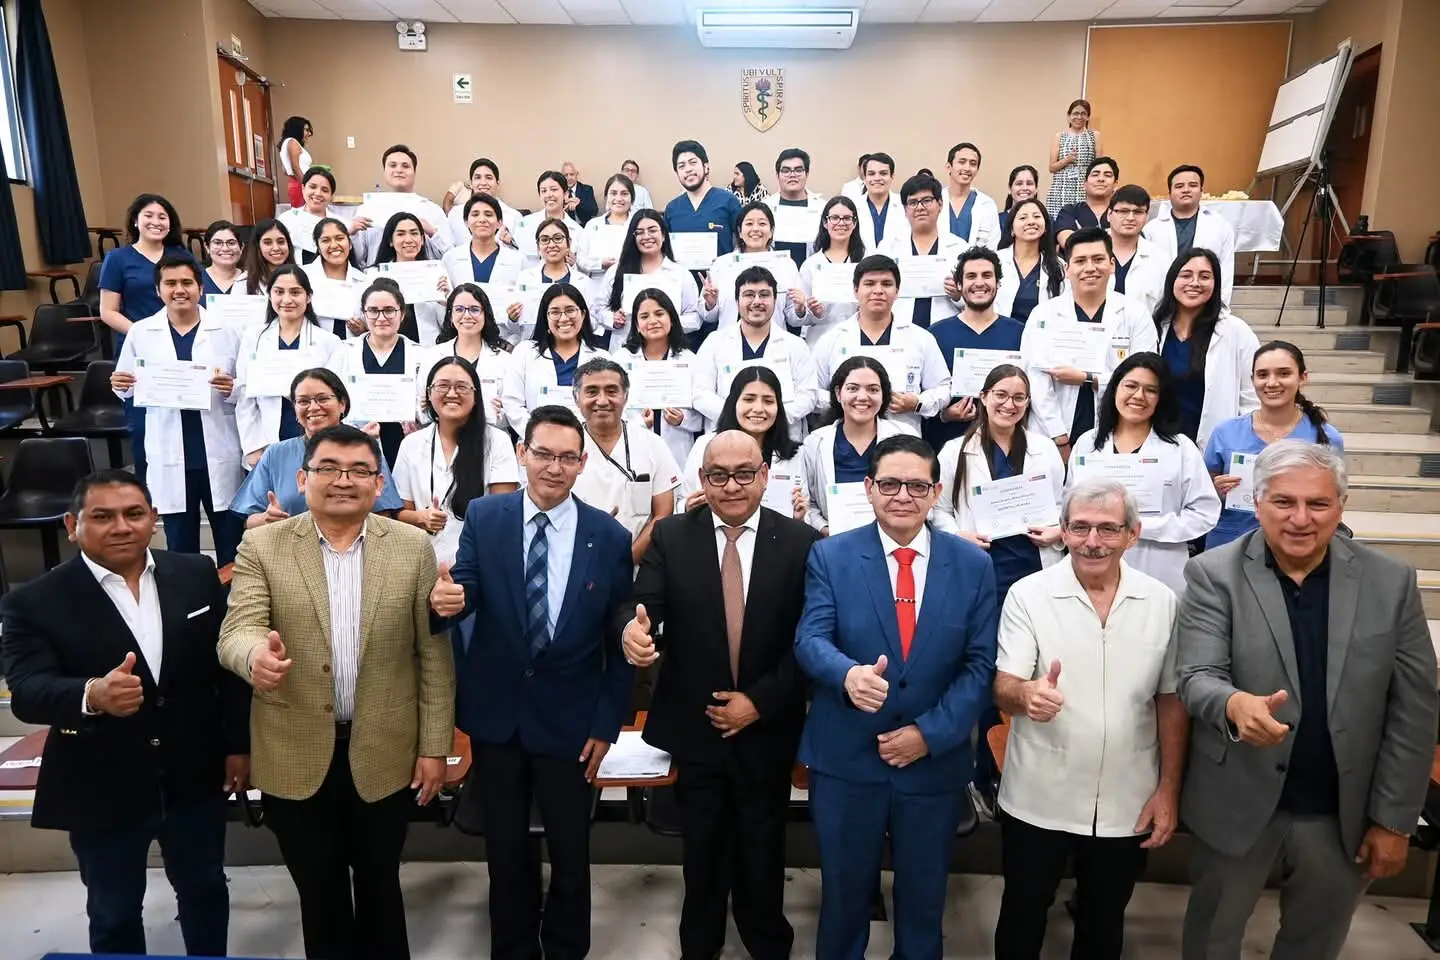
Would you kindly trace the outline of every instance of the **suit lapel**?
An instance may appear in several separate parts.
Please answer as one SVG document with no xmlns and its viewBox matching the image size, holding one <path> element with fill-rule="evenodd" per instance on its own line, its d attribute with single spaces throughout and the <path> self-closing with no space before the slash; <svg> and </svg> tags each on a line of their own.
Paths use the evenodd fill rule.
<svg viewBox="0 0 1440 960">
<path fill-rule="evenodd" d="M 325 576 L 325 569 L 317 532 L 313 521 L 303 521 L 295 524 L 295 562 L 300 571 L 302 580 L 311 598 L 312 604 L 321 627 L 321 633 L 328 649 L 331 632 L 329 596 Z"/>
<path fill-rule="evenodd" d="M 936 645 L 937 625 L 943 621 L 943 613 L 948 600 L 948 593 L 958 587 L 953 580 L 951 553 L 945 548 L 942 538 L 932 529 L 930 533 L 930 543 L 931 555 L 928 561 L 924 593 L 909 658 L 902 663 L 902 672 L 907 669 Z"/>
<path fill-rule="evenodd" d="M 554 642 L 563 633 L 578 601 L 583 586 L 592 582 L 592 568 L 595 556 L 593 527 L 587 516 L 586 509 L 577 500 L 576 528 L 570 573 L 556 627 L 555 636 L 550 639 Z"/>
<path fill-rule="evenodd" d="M 184 656 L 182 645 L 187 613 L 186 606 L 187 602 L 184 587 L 162 552 L 154 554 L 156 562 L 154 573 L 162 624 L 162 673 L 156 687 L 163 692 L 168 686 L 169 679 L 175 675 Z"/>
<path fill-rule="evenodd" d="M 368 638 L 372 635 L 374 620 L 380 604 L 385 584 L 385 572 L 388 567 L 389 551 L 385 526 L 377 521 L 372 515 L 366 520 L 363 566 L 360 635 L 359 666 L 363 667 Z"/>
<path fill-rule="evenodd" d="M 717 612 L 721 625 L 721 634 L 724 635 L 724 605 L 723 588 L 720 577 L 720 557 L 717 551 L 713 515 L 707 505 L 686 515 L 692 523 L 689 549 L 694 552 L 686 566 L 693 564 L 694 579 L 690 580 L 700 594 L 698 600 L 707 608 Z M 753 595 L 753 591 L 747 594 L 746 614 L 748 619 L 748 597 Z M 756 582 L 752 566 L 751 588 Z"/>
<path fill-rule="evenodd" d="M 513 570 L 513 574 L 502 578 L 510 589 L 512 606 L 518 630 L 516 634 L 521 645 L 528 650 L 528 642 L 525 636 L 526 618 L 524 601 L 525 585 L 523 526 L 524 522 L 523 499 L 526 495 L 523 490 L 510 495 L 500 519 L 499 542 L 500 553 L 499 564 L 505 569 Z"/>
<path fill-rule="evenodd" d="M 1287 608 L 1275 571 L 1266 564 L 1264 553 L 1264 538 L 1255 532 L 1247 545 L 1244 571 L 1268 624 L 1292 690 L 1298 701 L 1300 687 L 1298 670 Z"/>
<path fill-rule="evenodd" d="M 891 662 L 904 666 L 904 659 L 901 655 L 897 615 L 887 562 L 880 543 L 877 525 L 871 524 L 867 529 L 865 541 L 859 552 L 861 560 L 861 573 L 868 587 Z"/>
<path fill-rule="evenodd" d="M 1339 700 L 1339 687 L 1353 632 L 1361 585 L 1359 574 L 1355 568 L 1353 551 L 1343 537 L 1334 537 L 1331 542 L 1329 559 L 1330 567 L 1327 660 L 1327 710 L 1333 713 Z"/>
<path fill-rule="evenodd" d="M 105 589 L 96 579 L 82 558 L 77 555 L 70 563 L 70 577 L 73 582 L 75 610 L 90 620 L 96 636 L 104 642 L 113 637 L 118 654 L 113 665 L 118 666 L 123 659 L 125 652 L 133 652 L 136 657 L 136 666 L 144 678 L 154 687 L 155 679 L 134 635 Z"/>
</svg>

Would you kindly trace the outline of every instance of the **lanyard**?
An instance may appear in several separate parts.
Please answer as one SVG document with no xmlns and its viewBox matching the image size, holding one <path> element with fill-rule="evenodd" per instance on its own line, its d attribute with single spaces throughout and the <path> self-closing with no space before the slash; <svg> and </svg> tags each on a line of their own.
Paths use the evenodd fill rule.
<svg viewBox="0 0 1440 960">
<path fill-rule="evenodd" d="M 435 469 L 435 463 L 439 430 L 437 424 L 432 435 L 430 450 L 431 454 L 430 463 L 430 486 L 432 506 L 436 498 L 437 483 Z M 455 482 L 452 468 L 452 476 L 443 496 L 439 498 L 443 509 L 448 509 L 448 504 L 455 488 Z M 443 448 L 440 453 L 443 455 Z"/>
<path fill-rule="evenodd" d="M 650 474 L 635 474 L 631 468 L 631 459 L 630 446 L 628 438 L 628 425 L 622 421 L 622 438 L 624 446 L 625 465 L 623 466 L 612 457 L 597 441 L 596 446 L 606 461 L 616 468 L 627 481 L 638 483 L 648 483 L 651 479 Z M 587 436 L 592 436 L 589 431 L 587 425 L 586 430 Z"/>
</svg>

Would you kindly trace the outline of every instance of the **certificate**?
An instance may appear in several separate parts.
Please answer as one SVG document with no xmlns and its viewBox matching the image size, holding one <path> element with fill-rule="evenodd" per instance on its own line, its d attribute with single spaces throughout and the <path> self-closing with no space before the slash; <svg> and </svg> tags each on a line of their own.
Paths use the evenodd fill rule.
<svg viewBox="0 0 1440 960">
<path fill-rule="evenodd" d="M 617 261 L 630 226 L 604 223 L 586 239 L 587 255 L 598 263 L 602 263 L 607 260 Z"/>
<path fill-rule="evenodd" d="M 426 302 L 445 302 L 446 296 L 439 288 L 440 279 L 448 277 L 442 260 L 417 260 L 408 262 L 395 262 L 380 264 L 376 268 L 379 275 L 393 280 L 399 284 L 403 296 L 407 304 Z"/>
<path fill-rule="evenodd" d="M 579 408 L 572 387 L 555 385 L 540 385 L 537 390 L 538 396 L 536 406 L 555 405 L 564 406 L 578 413 Z"/>
<path fill-rule="evenodd" d="M 356 217 L 368 218 L 374 227 L 383 227 L 391 217 L 398 213 L 410 213 L 419 217 L 423 206 L 423 197 L 412 192 L 400 192 L 387 191 L 363 193 L 362 204 Z"/>
<path fill-rule="evenodd" d="M 900 297 L 915 298 L 947 296 L 943 283 L 950 275 L 950 265 L 946 258 L 938 255 L 905 255 L 897 258 L 901 274 Z"/>
<path fill-rule="evenodd" d="M 629 406 L 641 409 L 689 408 L 693 399 L 692 363 L 689 359 L 642 360 L 635 362 L 628 367 L 630 381 Z"/>
<path fill-rule="evenodd" d="M 252 353 L 247 364 L 245 387 L 246 395 L 253 397 L 288 397 L 294 377 L 302 371 L 314 366 L 310 351 L 305 349 L 280 350 Z"/>
<path fill-rule="evenodd" d="M 676 262 L 687 269 L 706 270 L 712 266 L 718 255 L 718 233 L 704 231 L 702 232 L 674 232 L 670 234 L 671 247 Z"/>
<path fill-rule="evenodd" d="M 623 275 L 623 280 L 621 310 L 629 317 L 633 312 L 635 300 L 641 291 L 651 288 L 660 289 L 668 295 L 677 314 L 682 310 L 682 300 L 684 285 L 684 275 L 677 272 L 664 270 L 648 274 L 640 273 Z"/>
<path fill-rule="evenodd" d="M 855 292 L 853 280 L 855 265 L 850 263 L 820 263 L 814 274 L 811 296 L 823 303 L 857 303 Z"/>
<path fill-rule="evenodd" d="M 337 280 L 323 277 L 313 281 L 313 294 L 311 302 L 317 316 L 333 319 L 350 319 L 361 315 L 360 299 L 364 288 L 364 283 L 359 281 Z"/>
<path fill-rule="evenodd" d="M 1253 470 L 1257 454 L 1231 453 L 1228 474 L 1240 478 L 1240 483 L 1226 494 L 1224 505 L 1227 509 L 1255 513 Z"/>
<path fill-rule="evenodd" d="M 767 250 L 752 252 L 736 252 L 730 255 L 734 263 L 742 270 L 747 267 L 752 266 L 768 267 L 774 263 L 786 261 L 791 259 L 789 254 L 782 250 Z"/>
<path fill-rule="evenodd" d="M 784 355 L 763 357 L 743 362 L 722 364 L 719 369 L 719 377 L 717 381 L 717 393 L 723 396 L 728 395 L 732 381 L 741 368 L 748 366 L 765 366 L 775 374 L 781 385 L 782 401 L 795 399 L 796 394 L 788 356 Z"/>
<path fill-rule="evenodd" d="M 978 397 L 986 379 L 996 366 L 1007 364 L 1023 367 L 1020 353 L 1015 351 L 969 348 L 956 348 L 953 353 L 951 386 L 953 397 Z"/>
<path fill-rule="evenodd" d="M 767 486 L 761 504 L 788 517 L 794 516 L 793 491 L 804 486 L 804 478 L 802 468 L 797 456 L 796 460 L 771 464 Z"/>
<path fill-rule="evenodd" d="M 485 294 L 494 317 L 486 319 L 488 323 L 502 324 L 508 322 L 508 308 L 513 303 L 521 303 L 523 299 L 514 287 L 500 283 L 486 282 L 477 284 Z"/>
<path fill-rule="evenodd" d="M 241 327 L 247 325 L 259 325 L 264 323 L 269 300 L 266 295 L 230 294 L 219 295 L 211 294 L 206 297 L 205 309 L 209 315 L 227 327 Z"/>
<path fill-rule="evenodd" d="M 817 238 L 820 220 L 820 211 L 811 209 L 807 206 L 790 206 L 781 201 L 773 210 L 775 218 L 774 241 L 778 243 L 810 243 Z"/>
<path fill-rule="evenodd" d="M 1042 472 L 1037 474 L 1016 476 L 972 485 L 969 492 L 969 504 L 976 521 L 976 532 L 993 540 L 1009 536 L 1023 535 L 1032 527 L 1049 527 L 1059 524 L 1059 511 L 1049 477 Z"/>
<path fill-rule="evenodd" d="M 1106 359 L 1111 343 L 1109 331 L 1103 323 L 1083 323 L 1076 321 L 1051 322 L 1043 319 L 1037 321 L 1037 328 L 1040 332 L 1039 340 L 1043 349 L 1043 366 L 1048 369 L 1068 366 L 1087 372 L 1103 371 L 1106 367 Z"/>
<path fill-rule="evenodd" d="M 351 410 L 347 419 L 365 422 L 411 422 L 417 419 L 417 381 L 414 375 L 388 374 L 362 374 L 350 374 L 346 383 L 351 400 Z"/>
<path fill-rule="evenodd" d="M 189 410 L 210 410 L 212 389 L 209 381 L 214 374 L 207 364 L 188 361 L 170 361 L 136 358 L 134 372 L 136 377 L 134 400 L 136 406 Z"/>
<path fill-rule="evenodd" d="M 480 376 L 481 394 L 487 421 L 493 425 L 503 427 L 503 422 L 497 424 L 495 410 L 494 401 L 502 397 L 503 391 L 503 379 L 498 377 L 490 377 Z"/>
<path fill-rule="evenodd" d="M 919 393 L 919 366 L 910 366 L 909 357 L 904 347 L 893 345 L 855 345 L 847 344 L 838 348 L 836 367 L 847 358 L 857 356 L 869 356 L 879 361 L 885 368 L 893 393 Z"/>
<path fill-rule="evenodd" d="M 864 481 L 859 482 L 833 483 L 826 486 L 827 517 L 829 533 L 833 535 L 866 525 L 875 520 L 874 510 L 866 494 Z"/>
<path fill-rule="evenodd" d="M 1159 458 L 1143 456 L 1137 453 L 1125 454 L 1089 453 L 1072 458 L 1071 469 L 1076 480 L 1094 478 L 1117 481 L 1131 493 L 1141 514 L 1155 516 L 1162 514 L 1163 491 L 1166 484 L 1161 469 Z"/>
</svg>

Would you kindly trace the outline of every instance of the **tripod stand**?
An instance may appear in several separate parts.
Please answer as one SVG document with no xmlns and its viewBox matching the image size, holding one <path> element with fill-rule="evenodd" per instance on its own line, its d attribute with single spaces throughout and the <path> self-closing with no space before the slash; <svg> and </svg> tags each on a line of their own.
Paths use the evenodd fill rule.
<svg viewBox="0 0 1440 960">
<path fill-rule="evenodd" d="M 1322 152 L 1320 160 L 1314 162 L 1297 181 L 1281 212 L 1283 218 L 1307 184 L 1312 187 L 1309 203 L 1288 272 L 1276 326 L 1280 325 L 1286 303 L 1291 290 L 1308 229 L 1313 218 L 1324 221 L 1319 234 L 1317 328 L 1325 329 L 1324 313 L 1327 296 L 1327 274 L 1330 257 L 1330 242 L 1334 219 L 1338 220 L 1342 236 L 1348 235 L 1348 225 L 1342 212 L 1330 178 L 1329 167 L 1329 150 Z"/>
</svg>

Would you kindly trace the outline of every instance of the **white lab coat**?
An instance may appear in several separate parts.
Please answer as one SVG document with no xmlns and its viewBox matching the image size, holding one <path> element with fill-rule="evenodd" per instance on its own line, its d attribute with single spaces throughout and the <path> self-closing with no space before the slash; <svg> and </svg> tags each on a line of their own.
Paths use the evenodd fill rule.
<svg viewBox="0 0 1440 960">
<path fill-rule="evenodd" d="M 660 417 L 660 436 L 674 457 L 677 464 L 683 464 L 687 458 L 698 434 L 704 429 L 704 418 L 691 407 L 682 407 L 683 418 L 680 426 L 673 426 Z M 612 358 L 628 370 L 646 361 L 641 350 L 620 349 L 612 352 Z M 633 423 L 643 427 L 643 409 L 632 405 L 627 407 L 626 416 Z M 693 372 L 696 357 L 693 352 L 687 349 L 673 355 L 667 355 L 666 359 L 689 361 Z"/>
<path fill-rule="evenodd" d="M 521 312 L 519 321 L 509 321 L 507 311 L 496 310 L 502 318 L 500 327 L 502 335 L 508 341 L 516 346 L 531 339 L 539 319 L 539 305 L 546 288 L 557 281 L 544 279 L 542 272 L 543 264 L 524 267 L 515 282 L 517 292 L 521 295 Z M 566 282 L 577 288 L 591 314 L 590 321 L 593 329 L 596 319 L 594 309 L 597 287 L 597 282 L 572 265 Z"/>
<path fill-rule="evenodd" d="M 232 396 L 242 452 L 247 454 L 259 451 L 278 440 L 283 400 L 275 396 L 251 396 L 246 388 L 250 365 L 254 357 L 279 354 L 279 323 L 277 319 L 274 323 L 246 328 L 241 338 L 235 365 L 235 383 Z M 297 369 L 328 366 L 331 355 L 341 342 L 328 329 L 306 322 L 300 334 L 301 343 L 297 349 L 282 352 L 296 355 Z"/>
<path fill-rule="evenodd" d="M 1046 322 L 1076 323 L 1075 300 L 1069 291 L 1037 306 L 1026 323 L 1021 343 L 1022 365 L 1027 369 L 1031 382 L 1031 422 L 1052 439 L 1069 433 L 1082 385 L 1061 384 L 1047 375 Z M 1130 353 L 1142 351 L 1158 352 L 1156 330 L 1152 319 L 1141 304 L 1122 295 L 1111 293 L 1106 298 L 1101 322 L 1108 330 L 1110 346 L 1106 353 L 1104 369 L 1086 372 L 1097 376 L 1096 399 L 1097 405 L 1106 389 L 1111 372 Z"/>
<path fill-rule="evenodd" d="M 1189 557 L 1189 542 L 1208 533 L 1219 521 L 1221 502 L 1204 462 L 1202 451 L 1184 435 L 1177 435 L 1174 443 L 1164 441 L 1152 431 L 1137 452 L 1159 460 L 1164 483 L 1159 514 L 1143 514 L 1140 538 L 1124 557 L 1128 564 L 1166 584 L 1180 597 L 1184 594 L 1186 584 L 1184 569 Z M 1072 465 L 1076 456 L 1113 452 L 1113 439 L 1097 448 L 1095 432 L 1092 428 L 1076 439 L 1072 453 Z M 1067 487 L 1077 482 L 1073 471 Z"/>
<path fill-rule="evenodd" d="M 845 182 L 840 189 L 840 195 L 845 196 L 857 201 L 865 195 L 866 191 L 866 186 L 863 179 L 857 177 Z"/>
<path fill-rule="evenodd" d="M 823 313 L 817 315 L 807 311 L 804 317 L 800 318 L 804 338 L 813 350 L 826 334 L 855 313 L 857 309 L 857 301 L 852 300 L 832 303 L 822 303 Z M 799 270 L 799 285 L 805 295 L 807 302 L 812 298 L 816 276 L 821 266 L 832 263 L 824 251 L 817 251 L 808 257 Z M 853 269 L 855 263 L 847 259 L 846 264 Z"/>
<path fill-rule="evenodd" d="M 1223 309 L 1207 348 L 1204 374 L 1205 395 L 1195 444 L 1203 451 L 1212 431 L 1226 420 L 1251 413 L 1260 406 L 1251 375 L 1254 355 L 1260 344 L 1257 336 L 1248 323 Z M 1158 341 L 1161 346 L 1169 327 L 1167 322 L 1158 332 Z"/>
<path fill-rule="evenodd" d="M 706 338 L 696 356 L 694 409 L 706 418 L 707 429 L 713 430 L 729 393 L 734 377 L 742 366 L 760 365 L 772 367 L 788 365 L 793 392 L 784 393 L 782 399 L 792 436 L 798 441 L 803 439 L 807 430 L 805 417 L 825 404 L 825 394 L 819 390 L 814 359 L 804 341 L 776 324 L 772 318 L 769 336 L 762 359 L 742 360 L 742 325 L 737 323 L 721 329 Z M 783 388 L 785 377 L 780 375 Z"/>
<path fill-rule="evenodd" d="M 985 246 L 993 249 L 1000 243 L 1001 233 L 998 207 L 993 198 L 981 191 L 972 187 L 972 192 L 975 196 L 975 201 L 971 211 L 971 227 L 969 235 L 960 238 L 969 246 Z M 948 234 L 950 230 L 951 199 L 947 189 L 942 199 L 942 208 L 938 221 L 941 233 Z"/>
<path fill-rule="evenodd" d="M 976 532 L 976 522 L 969 503 L 970 492 L 976 484 L 992 481 L 991 467 L 978 433 L 967 439 L 963 437 L 947 442 L 938 455 L 942 491 L 930 513 L 930 518 L 937 529 L 958 535 L 962 532 Z M 1051 485 L 1057 505 L 1062 503 L 1065 483 L 1065 464 L 1054 441 L 1035 430 L 1026 428 L 1025 433 L 1026 451 L 1023 471 L 1027 476 L 1044 472 Z M 1063 545 L 1059 541 L 1052 547 L 1037 547 L 1043 567 L 1049 567 L 1063 556 Z M 963 445 L 965 460 L 964 485 L 956 504 L 956 472 Z"/>
<path fill-rule="evenodd" d="M 1126 279 L 1125 296 L 1140 302 L 1152 316 L 1163 294 L 1166 274 L 1172 261 L 1164 257 L 1159 245 L 1142 235 L 1138 239 L 1137 249 L 1131 260 Z M 1113 273 L 1107 289 L 1114 292 L 1116 283 Z"/>
<path fill-rule="evenodd" d="M 449 249 L 442 258 L 452 289 L 462 283 L 477 283 L 474 273 L 470 244 L 466 243 Z M 523 256 L 515 248 L 500 245 L 489 283 L 499 287 L 513 287 L 525 265 Z"/>
<path fill-rule="evenodd" d="M 539 253 L 536 235 L 541 224 L 548 218 L 542 208 L 522 217 L 512 231 L 512 236 L 528 267 L 538 266 L 542 261 Z M 567 213 L 562 219 L 569 231 L 571 253 L 575 255 L 577 265 L 584 255 L 584 246 L 585 236 L 582 226 Z"/>
<path fill-rule="evenodd" d="M 885 218 L 884 239 L 909 237 L 910 225 L 898 193 L 892 190 L 889 195 L 889 205 Z M 862 190 L 861 195 L 855 198 L 858 214 L 858 228 L 867 253 L 875 253 L 880 243 L 875 236 L 875 224 L 869 210 L 868 195 Z"/>
<path fill-rule="evenodd" d="M 314 229 L 322 218 L 308 212 L 302 207 L 293 207 L 275 217 L 279 222 L 284 225 L 290 237 L 291 245 L 294 249 L 312 254 L 316 253 L 317 247 L 314 238 Z M 337 216 L 332 209 L 327 209 L 326 217 Z M 345 221 L 347 231 L 350 225 Z"/>
<path fill-rule="evenodd" d="M 932 334 L 897 314 L 893 314 L 890 332 L 890 352 L 884 346 L 862 346 L 858 315 L 853 315 L 830 331 L 815 348 L 816 383 L 824 404 L 828 404 L 831 380 L 836 369 L 847 359 L 855 355 L 868 354 L 882 357 L 886 352 L 904 354 L 905 380 L 890 372 L 893 361 L 887 367 L 893 393 L 915 393 L 920 397 L 917 411 L 889 414 L 890 419 L 903 431 L 920 436 L 922 419 L 937 415 L 942 408 L 951 402 L 951 371 Z"/>
<path fill-rule="evenodd" d="M 413 201 L 413 208 L 419 217 L 434 229 L 435 233 L 427 238 L 426 245 L 429 258 L 438 259 L 453 245 L 451 232 L 447 224 L 447 217 L 440 205 L 425 197 L 416 195 Z M 372 226 L 352 236 L 357 261 L 366 264 L 373 264 L 380 248 L 387 218 L 372 217 Z M 358 215 L 371 216 L 362 205 Z"/>
<path fill-rule="evenodd" d="M 777 283 L 776 299 L 780 303 L 785 326 L 800 326 L 802 321 L 796 314 L 795 305 L 790 301 L 789 290 L 802 287 L 798 269 L 787 252 L 773 249 L 755 259 L 753 254 L 729 253 L 716 258 L 709 272 L 710 279 L 717 290 L 717 299 L 715 308 L 706 307 L 703 296 L 698 305 L 698 317 L 703 324 L 714 324 L 719 330 L 736 324 L 738 317 L 738 305 L 736 300 L 735 279 L 741 272 L 751 266 L 761 266 L 772 274 Z"/>
<path fill-rule="evenodd" d="M 147 479 L 155 509 L 161 514 L 185 513 L 187 501 L 181 410 L 155 407 L 146 409 L 145 451 L 149 466 Z M 213 510 L 226 510 L 245 476 L 232 394 L 230 399 L 211 389 L 209 408 L 200 412 Z M 138 359 L 160 362 L 177 360 L 166 308 L 135 323 L 128 332 L 116 364 L 116 371 L 135 374 Z M 192 350 L 192 361 L 234 375 L 238 343 L 235 331 L 208 317 L 202 308 Z M 133 396 L 133 390 L 114 391 L 123 399 Z"/>
<path fill-rule="evenodd" d="M 887 226 L 886 237 L 875 252 L 888 256 L 900 262 L 901 258 L 912 256 L 912 235 L 908 230 L 903 234 L 892 234 Z M 964 240 L 948 233 L 944 228 L 938 234 L 939 241 L 936 253 L 947 261 L 952 275 L 960 254 L 971 245 Z M 958 314 L 962 304 L 943 295 L 931 297 L 932 304 L 930 322 L 935 323 L 944 318 Z M 914 298 L 900 296 L 892 308 L 895 315 L 909 320 L 913 316 Z M 902 263 L 902 285 L 903 290 L 903 267 Z"/>
<path fill-rule="evenodd" d="M 468 226 L 464 218 L 464 202 L 456 202 L 446 217 L 453 247 L 468 247 L 472 239 Z M 517 209 L 500 200 L 502 213 L 501 224 L 514 235 L 524 215 Z"/>
<path fill-rule="evenodd" d="M 579 413 L 572 387 L 559 387 L 551 352 L 541 354 L 533 341 L 525 341 L 516 346 L 511 355 L 502 398 L 505 417 L 511 429 L 523 438 L 531 410 L 546 405 L 564 405 Z M 598 357 L 609 357 L 608 352 L 590 347 L 582 341 L 580 345 L 578 366 Z"/>
<path fill-rule="evenodd" d="M 368 339 L 368 334 L 364 337 L 343 341 L 337 344 L 327 365 L 348 385 L 349 376 L 364 374 L 363 348 Z M 399 345 L 403 343 L 406 375 L 414 375 L 416 382 L 416 414 L 412 421 L 421 422 L 420 410 L 424 391 L 424 371 L 422 366 L 429 352 L 427 348 L 400 334 L 393 349 L 399 349 Z M 363 425 L 362 421 L 349 420 L 351 422 Z"/>
<path fill-rule="evenodd" d="M 593 277 L 601 276 L 610 268 L 602 265 L 602 259 L 607 256 L 613 254 L 618 262 L 618 256 L 628 232 L 637 208 L 633 207 L 624 224 L 610 223 L 608 211 L 602 211 L 602 214 L 591 219 L 584 225 L 582 247 L 586 252 L 586 256 L 582 259 L 577 256 L 577 264 L 584 272 Z M 607 234 L 610 235 L 608 243 L 601 239 Z M 614 234 L 618 233 L 619 244 L 615 243 Z"/>
<path fill-rule="evenodd" d="M 462 357 L 473 364 L 482 383 L 482 395 L 499 399 L 502 395 L 506 376 L 510 366 L 512 354 L 503 350 L 494 350 L 487 347 L 476 357 Z M 433 367 L 442 360 L 456 355 L 457 340 L 450 340 L 425 350 L 421 361 L 419 389 L 422 394 L 422 412 L 423 406 L 424 381 Z M 495 410 L 493 406 L 486 406 L 484 410 L 487 423 L 504 428 L 506 422 L 502 412 Z"/>
<path fill-rule="evenodd" d="M 835 483 L 834 445 L 836 432 L 841 426 L 840 420 L 820 428 L 806 438 L 801 453 L 805 467 L 806 489 L 809 507 L 805 519 L 815 529 L 823 531 L 829 526 L 827 491 L 829 485 Z M 877 442 L 906 431 L 890 419 L 881 416 L 876 422 Z"/>
<path fill-rule="evenodd" d="M 590 305 L 592 326 L 597 334 L 609 336 L 612 348 L 618 349 L 629 336 L 633 325 L 633 318 L 627 314 L 625 323 L 620 327 L 615 327 L 613 321 L 614 314 L 609 307 L 613 286 L 617 281 L 618 263 L 605 270 L 602 278 L 594 283 L 594 298 Z M 692 333 L 700 329 L 703 304 L 693 273 L 672 260 L 663 259 L 658 273 L 677 276 L 682 290 L 681 302 L 674 305 L 680 314 L 678 321 L 685 332 Z M 618 282 L 623 283 L 623 276 Z"/>
<path fill-rule="evenodd" d="M 995 251 L 1000 261 L 1000 278 L 995 299 L 994 308 L 999 316 L 1010 316 L 1020 285 L 1020 271 L 1015 262 L 1015 251 L 1013 245 Z M 1049 288 L 1050 274 L 1042 262 L 1038 279 L 1039 300 L 1041 304 L 1050 299 Z M 1064 277 L 1062 268 L 1059 288 L 1062 295 L 1068 290 L 1068 282 Z"/>
<path fill-rule="evenodd" d="M 574 495 L 587 505 L 611 514 L 629 533 L 633 541 L 653 519 L 654 498 L 672 494 L 680 483 L 680 467 L 662 439 L 641 424 L 625 421 L 621 425 L 622 435 L 606 457 L 603 449 L 587 430 L 584 437 L 586 463 L 573 488 Z"/>
<path fill-rule="evenodd" d="M 357 283 L 361 285 L 362 292 L 373 278 L 352 263 L 346 263 L 346 282 Z M 310 279 L 313 287 L 318 281 L 327 279 L 323 262 L 318 259 L 301 267 Z M 338 318 L 319 316 L 320 324 L 328 331 L 333 332 L 337 320 L 348 322 L 349 318 Z M 346 339 L 352 339 L 361 336 L 350 332 L 346 326 Z"/>
<path fill-rule="evenodd" d="M 1235 273 L 1235 251 L 1236 239 L 1233 227 L 1219 214 L 1202 203 L 1197 216 L 1193 247 L 1209 249 L 1218 256 L 1221 272 L 1222 300 L 1227 306 L 1231 304 Z M 1156 243 L 1167 270 L 1177 255 L 1178 247 L 1172 208 L 1168 208 L 1148 222 L 1143 231 L 1143 236 Z"/>
</svg>

